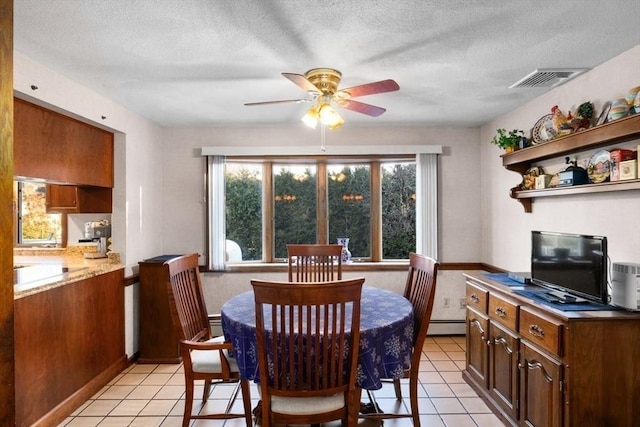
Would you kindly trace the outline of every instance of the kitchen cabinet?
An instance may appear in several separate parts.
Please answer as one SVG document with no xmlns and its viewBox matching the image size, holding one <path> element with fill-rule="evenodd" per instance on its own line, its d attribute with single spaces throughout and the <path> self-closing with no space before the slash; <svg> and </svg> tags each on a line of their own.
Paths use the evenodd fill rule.
<svg viewBox="0 0 640 427">
<path fill-rule="evenodd" d="M 520 386 L 522 424 L 529 426 L 544 426 L 551 427 L 577 424 L 562 424 L 563 397 L 562 364 L 558 361 L 537 350 L 526 342 L 522 343 L 520 367 L 522 371 Z"/>
<path fill-rule="evenodd" d="M 509 287 L 478 274 L 465 273 L 467 312 L 467 357 L 463 378 L 507 426 L 551 427 L 588 426 L 598 427 L 606 425 L 625 427 L 635 426 L 640 418 L 640 390 L 637 386 L 640 382 L 640 314 L 622 310 L 588 311 L 562 311 L 539 303 L 515 293 Z"/>
<path fill-rule="evenodd" d="M 531 166 L 540 161 L 564 156 L 592 149 L 606 147 L 640 138 L 640 114 L 637 114 L 553 140 L 552 141 L 502 155 L 503 166 L 509 170 L 524 174 Z M 576 194 L 626 191 L 640 191 L 640 179 L 629 180 L 543 189 L 523 190 L 518 186 L 511 189 L 510 196 L 522 204 L 526 212 L 532 212 L 532 200 L 541 197 L 550 197 L 565 196 Z"/>
<path fill-rule="evenodd" d="M 105 187 L 82 186 L 68 185 L 46 184 L 46 209 L 47 213 L 112 213 L 112 189 Z"/>
<path fill-rule="evenodd" d="M 487 344 L 488 334 L 488 316 L 467 307 L 466 324 L 466 370 L 467 374 L 473 377 L 475 383 L 479 384 L 484 388 L 488 388 L 488 352 L 489 348 Z"/>
<path fill-rule="evenodd" d="M 113 188 L 114 183 L 114 137 L 112 133 L 64 115 L 14 97 L 14 176 L 28 178 L 38 178 L 52 182 Z"/>
<path fill-rule="evenodd" d="M 15 418 L 17 427 L 36 425 L 46 426 L 58 425 L 74 411 L 112 380 L 126 367 L 127 360 L 125 349 L 124 278 L 124 268 L 114 270 L 14 299 L 15 322 Z"/>
<path fill-rule="evenodd" d="M 514 419 L 518 419 L 518 398 L 519 370 L 518 361 L 519 339 L 516 333 L 496 322 L 492 322 L 489 326 L 489 339 L 488 343 L 489 351 L 489 380 L 488 389 L 496 404 L 500 405 L 505 413 L 511 415 Z"/>
</svg>

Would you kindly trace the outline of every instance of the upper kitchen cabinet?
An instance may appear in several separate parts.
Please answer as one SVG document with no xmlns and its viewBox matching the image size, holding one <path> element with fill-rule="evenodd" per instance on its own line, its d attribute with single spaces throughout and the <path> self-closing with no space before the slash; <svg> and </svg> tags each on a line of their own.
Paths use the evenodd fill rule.
<svg viewBox="0 0 640 427">
<path fill-rule="evenodd" d="M 98 128 L 20 99 L 14 98 L 14 175 L 19 177 L 38 178 L 53 182 L 70 183 L 81 185 L 104 187 L 113 187 L 114 179 L 114 139 L 113 134 Z"/>
<path fill-rule="evenodd" d="M 46 184 L 46 213 L 112 213 L 112 189 L 107 187 L 89 186 L 62 185 Z"/>
</svg>

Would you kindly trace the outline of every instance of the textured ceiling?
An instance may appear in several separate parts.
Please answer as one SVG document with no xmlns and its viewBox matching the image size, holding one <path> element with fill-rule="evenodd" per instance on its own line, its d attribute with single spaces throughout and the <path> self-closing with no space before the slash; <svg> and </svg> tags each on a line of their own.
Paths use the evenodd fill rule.
<svg viewBox="0 0 640 427">
<path fill-rule="evenodd" d="M 548 88 L 508 89 L 514 83 L 539 68 L 592 68 L 640 43 L 640 2 L 636 0 L 446 0 L 344 0 L 136 0 L 15 0 L 15 50 L 163 126 L 275 124 L 297 123 L 310 104 L 283 104 L 247 107 L 244 102 L 305 98 L 307 93 L 279 73 L 300 73 L 322 66 L 342 71 L 342 88 L 390 78 L 399 83 L 400 91 L 362 97 L 357 100 L 387 108 L 387 112 L 376 118 L 341 109 L 346 125 L 403 124 L 478 126 L 546 92 Z"/>
</svg>

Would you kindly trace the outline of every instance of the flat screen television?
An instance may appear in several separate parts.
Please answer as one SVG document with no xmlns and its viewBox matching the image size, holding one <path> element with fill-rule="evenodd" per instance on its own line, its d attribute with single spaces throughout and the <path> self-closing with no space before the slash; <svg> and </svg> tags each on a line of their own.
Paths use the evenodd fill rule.
<svg viewBox="0 0 640 427">
<path fill-rule="evenodd" d="M 531 274 L 531 281 L 535 284 L 542 286 L 551 290 L 554 298 L 561 302 L 585 302 L 585 300 L 596 301 L 604 304 L 608 304 L 607 267 L 607 237 L 539 231 L 532 231 Z"/>
</svg>

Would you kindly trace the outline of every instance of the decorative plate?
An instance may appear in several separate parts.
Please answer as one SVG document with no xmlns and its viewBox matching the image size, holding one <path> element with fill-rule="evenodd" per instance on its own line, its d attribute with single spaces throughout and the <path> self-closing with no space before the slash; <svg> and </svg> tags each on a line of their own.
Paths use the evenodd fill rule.
<svg viewBox="0 0 640 427">
<path fill-rule="evenodd" d="M 597 150 L 593 155 L 589 161 L 587 168 L 588 177 L 592 183 L 601 183 L 609 180 L 610 174 L 610 152 L 606 150 Z"/>
<path fill-rule="evenodd" d="M 541 117 L 535 124 L 532 130 L 533 145 L 538 144 L 548 141 L 548 136 L 545 131 L 546 123 L 552 119 L 552 114 L 548 114 Z"/>
<path fill-rule="evenodd" d="M 612 102 L 608 101 L 603 105 L 603 109 L 600 115 L 597 120 L 596 125 L 596 126 L 604 124 L 607 120 L 607 118 L 609 111 L 611 107 L 611 103 Z"/>
</svg>

